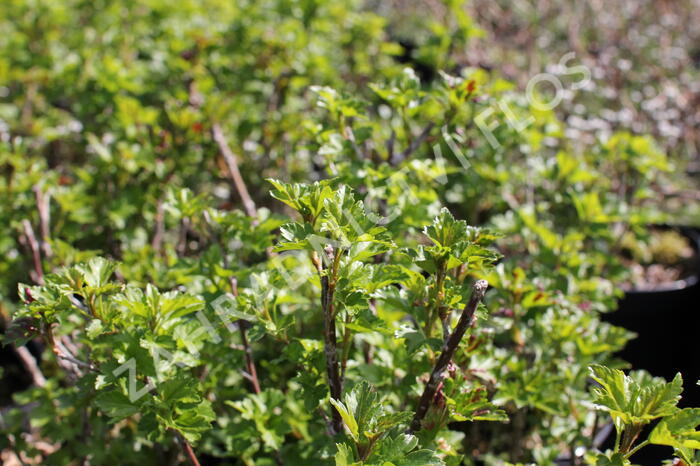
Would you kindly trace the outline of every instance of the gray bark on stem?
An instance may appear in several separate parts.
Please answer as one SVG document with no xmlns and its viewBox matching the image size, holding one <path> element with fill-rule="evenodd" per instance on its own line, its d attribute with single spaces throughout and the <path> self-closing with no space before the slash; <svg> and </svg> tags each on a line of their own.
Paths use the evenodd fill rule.
<svg viewBox="0 0 700 466">
<path fill-rule="evenodd" d="M 419 431 L 423 420 L 429 408 L 433 401 L 439 386 L 444 379 L 448 365 L 455 353 L 464 335 L 469 327 L 473 324 L 475 312 L 479 304 L 484 296 L 488 286 L 488 282 L 484 280 L 478 280 L 473 286 L 472 294 L 469 301 L 463 310 L 457 325 L 444 344 L 440 355 L 432 371 L 428 382 L 425 387 L 409 429 L 411 433 Z"/>
<path fill-rule="evenodd" d="M 312 261 L 317 269 L 321 283 L 321 303 L 324 321 L 324 351 L 326 362 L 326 369 L 329 387 L 330 397 L 336 400 L 341 400 L 342 392 L 342 381 L 339 370 L 337 350 L 337 338 L 334 305 L 335 279 L 334 275 L 335 267 L 338 257 L 329 245 L 325 253 L 330 257 L 334 257 L 333 264 L 330 268 L 325 267 L 321 258 L 312 253 Z M 331 405 L 332 422 L 330 427 L 333 435 L 342 431 L 343 423 L 339 412 Z"/>
</svg>

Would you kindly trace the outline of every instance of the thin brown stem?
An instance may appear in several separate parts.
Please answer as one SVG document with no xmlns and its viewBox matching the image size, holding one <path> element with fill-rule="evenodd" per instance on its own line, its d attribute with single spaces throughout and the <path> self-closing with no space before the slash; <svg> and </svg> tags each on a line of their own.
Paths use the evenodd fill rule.
<svg viewBox="0 0 700 466">
<path fill-rule="evenodd" d="M 261 388 L 253 355 L 251 346 L 248 340 L 246 327 L 247 323 L 245 320 L 239 320 L 238 324 L 244 355 L 246 370 L 246 378 L 248 379 L 255 394 L 261 394 Z"/>
<path fill-rule="evenodd" d="M 178 432 L 176 434 L 183 451 L 188 459 L 192 466 L 201 466 L 195 454 L 193 449 L 187 440 Z"/>
<path fill-rule="evenodd" d="M 55 356 L 56 356 L 58 365 L 64 370 L 75 380 L 83 375 L 80 369 L 81 367 L 90 370 L 95 370 L 95 367 L 91 364 L 80 360 L 73 356 L 67 348 L 61 343 L 60 339 L 56 339 L 53 333 L 52 324 L 45 324 L 42 334 Z"/>
<path fill-rule="evenodd" d="M 251 347 L 247 337 L 246 324 L 245 320 L 238 320 L 238 325 L 241 337 L 241 341 L 245 360 L 247 378 L 250 382 L 253 389 L 256 394 L 261 393 L 261 388 Z M 229 269 L 230 264 L 222 243 L 220 237 L 214 229 L 213 222 L 208 211 L 204 211 L 204 216 L 205 220 L 209 226 L 209 230 L 214 240 L 222 250 L 223 263 L 224 269 Z M 238 298 L 238 280 L 233 276 L 229 278 L 229 283 L 232 295 Z"/>
<path fill-rule="evenodd" d="M 246 327 L 245 329 L 246 322 L 243 320 L 239 320 L 238 324 L 242 342 L 244 349 L 244 354 L 247 372 L 250 377 L 249 379 L 255 393 L 260 395 L 261 389 L 256 368 L 252 353 L 252 350 L 247 338 Z"/>
<path fill-rule="evenodd" d="M 624 432 L 623 430 L 622 440 L 619 451 L 623 453 L 628 454 L 632 448 L 637 438 L 641 432 L 642 426 L 637 424 L 633 424 L 630 426 L 625 428 Z"/>
<path fill-rule="evenodd" d="M 405 150 L 398 154 L 395 154 L 394 160 L 392 160 L 392 164 L 396 165 L 411 156 L 429 136 L 431 131 L 435 126 L 435 122 L 429 122 L 426 126 L 416 138 L 410 142 L 409 146 Z"/>
<path fill-rule="evenodd" d="M 408 432 L 415 432 L 420 430 L 423 420 L 436 394 L 438 387 L 444 378 L 447 367 L 467 330 L 473 323 L 476 309 L 483 298 L 485 294 L 488 284 L 485 280 L 479 280 L 473 286 L 472 294 L 468 303 L 464 308 L 457 325 L 447 341 L 443 345 L 441 353 L 433 369 L 428 382 L 418 404 L 415 415 Z"/>
<path fill-rule="evenodd" d="M 24 367 L 31 376 L 33 384 L 38 387 L 44 387 L 46 384 L 46 380 L 38 365 L 36 360 L 26 347 L 23 346 L 19 347 L 13 347 L 13 348 Z"/>
<path fill-rule="evenodd" d="M 230 148 L 227 142 L 222 129 L 218 123 L 213 123 L 212 130 L 213 137 L 218 146 L 226 164 L 233 183 L 242 201 L 245 210 L 248 215 L 253 218 L 257 218 L 257 212 L 255 204 L 250 195 L 239 169 L 237 158 Z"/>
<path fill-rule="evenodd" d="M 261 394 L 261 388 L 254 359 L 253 357 L 252 348 L 248 340 L 246 328 L 247 322 L 241 319 L 238 323 L 243 348 L 246 367 L 246 374 L 255 394 Z M 229 281 L 232 293 L 236 298 L 238 295 L 238 283 L 236 277 L 230 277 Z M 279 450 L 275 450 L 275 460 L 278 465 L 283 465 L 284 463 L 281 457 Z M 228 268 L 227 260 L 225 260 L 226 266 Z"/>
<path fill-rule="evenodd" d="M 244 351 L 244 355 L 247 373 L 253 389 L 256 394 L 261 394 L 261 387 L 258 376 L 255 361 L 253 355 L 252 348 L 248 340 L 246 327 L 248 323 L 242 319 L 238 321 L 238 325 L 241 337 L 241 340 Z M 230 277 L 230 283 L 233 295 L 236 297 L 238 296 L 238 289 L 236 277 Z"/>
<path fill-rule="evenodd" d="M 29 221 L 25 219 L 22 224 L 27 245 L 32 255 L 34 270 L 33 268 L 32 280 L 42 286 L 44 275 L 39 244 L 34 233 L 33 227 Z"/>
<path fill-rule="evenodd" d="M 50 243 L 50 210 L 49 197 L 42 191 L 40 186 L 36 185 L 33 189 L 34 189 L 36 201 L 40 222 L 41 245 L 44 253 L 44 257 L 48 259 L 52 257 L 53 253 Z"/>
</svg>

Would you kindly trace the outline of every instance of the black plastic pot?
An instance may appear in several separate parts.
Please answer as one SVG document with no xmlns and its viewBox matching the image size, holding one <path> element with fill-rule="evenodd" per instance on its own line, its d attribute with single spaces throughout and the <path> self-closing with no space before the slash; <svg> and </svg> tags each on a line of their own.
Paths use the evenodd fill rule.
<svg viewBox="0 0 700 466">
<path fill-rule="evenodd" d="M 695 262 L 695 273 L 689 277 L 652 290 L 632 290 L 627 292 L 615 312 L 603 315 L 603 320 L 630 330 L 638 334 L 618 355 L 630 363 L 636 369 L 644 369 L 655 375 L 671 380 L 677 372 L 682 372 L 684 379 L 684 387 L 683 406 L 700 406 L 700 387 L 695 383 L 700 377 L 700 321 L 697 314 L 700 309 L 700 258 Z M 700 230 L 691 228 L 678 228 L 681 232 L 691 240 L 696 252 L 700 251 Z"/>
<path fill-rule="evenodd" d="M 697 315 L 700 310 L 700 254 L 696 254 L 695 273 L 689 277 L 652 290 L 629 290 L 619 302 L 617 311 L 603 315 L 603 320 L 635 332 L 638 336 L 627 344 L 617 355 L 631 364 L 633 369 L 644 369 L 654 375 L 671 380 L 678 372 L 682 373 L 684 381 L 684 391 L 680 407 L 700 407 L 700 387 L 696 383 L 700 378 L 700 320 Z M 670 448 L 649 446 L 642 449 L 633 459 L 637 464 L 659 464 L 662 459 L 669 458 L 672 453 Z M 700 251 L 700 229 L 680 227 L 679 231 L 691 240 L 696 253 Z"/>
</svg>

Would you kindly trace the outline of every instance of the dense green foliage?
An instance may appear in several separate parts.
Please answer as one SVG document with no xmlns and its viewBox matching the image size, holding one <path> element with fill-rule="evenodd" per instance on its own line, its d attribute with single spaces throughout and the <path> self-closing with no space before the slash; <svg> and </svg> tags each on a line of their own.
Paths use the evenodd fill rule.
<svg viewBox="0 0 700 466">
<path fill-rule="evenodd" d="M 614 355 L 632 335 L 602 321 L 599 314 L 613 310 L 627 271 L 619 264 L 620 238 L 644 239 L 647 225 L 664 219 L 653 189 L 667 184 L 673 164 L 650 137 L 620 130 L 589 143 L 569 138 L 547 96 L 530 99 L 512 84 L 482 70 L 459 67 L 455 52 L 481 33 L 458 1 L 445 1 L 449 19 L 420 22 L 413 58 L 438 72 L 427 77 L 400 63 L 404 48 L 390 36 L 385 20 L 357 3 L 308 0 L 144 2 L 11 0 L 2 5 L 0 49 L 0 220 L 0 312 L 6 320 L 4 342 L 19 347 L 31 339 L 43 346 L 39 375 L 0 412 L 0 448 L 40 464 L 169 464 L 182 460 L 192 447 L 200 461 L 222 464 L 450 465 L 531 462 L 547 464 L 569 455 L 572 463 L 629 464 L 640 445 L 660 444 L 690 465 L 698 459 L 697 409 L 675 407 L 683 387 L 680 376 L 668 384 L 642 373 L 626 376 Z M 600 411 L 608 411 L 618 433 L 615 451 L 599 452 L 593 438 L 606 421 Z M 572 90 L 583 79 L 571 62 L 560 78 Z M 648 438 L 635 445 L 641 427 L 658 421 Z M 490 285 L 483 300 L 477 299 L 483 279 Z"/>
</svg>

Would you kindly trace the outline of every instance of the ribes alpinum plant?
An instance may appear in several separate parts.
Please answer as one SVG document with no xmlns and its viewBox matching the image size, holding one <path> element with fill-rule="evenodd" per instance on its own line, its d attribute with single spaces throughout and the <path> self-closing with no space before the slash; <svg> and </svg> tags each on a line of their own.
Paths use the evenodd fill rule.
<svg viewBox="0 0 700 466">
<path fill-rule="evenodd" d="M 414 45 L 400 45 L 395 26 L 360 2 L 273 0 L 145 3 L 17 0 L 4 4 L 0 22 L 0 220 L 0 310 L 4 347 L 19 363 L 0 368 L 0 460 L 29 464 L 135 464 L 356 465 L 599 464 L 629 464 L 647 444 L 663 445 L 684 464 L 698 463 L 697 408 L 677 408 L 683 382 L 681 376 L 669 382 L 627 368 L 614 354 L 634 335 L 600 320 L 601 313 L 613 311 L 627 273 L 618 260 L 621 236 L 634 241 L 647 224 L 665 220 L 654 192 L 668 184 L 674 165 L 648 136 L 620 131 L 586 144 L 568 137 L 555 109 L 543 109 L 494 71 L 465 67 L 460 53 L 480 32 L 459 1 L 442 1 L 443 17 L 429 17 L 414 29 Z M 615 442 L 607 452 L 598 437 L 612 424 Z"/>
</svg>

